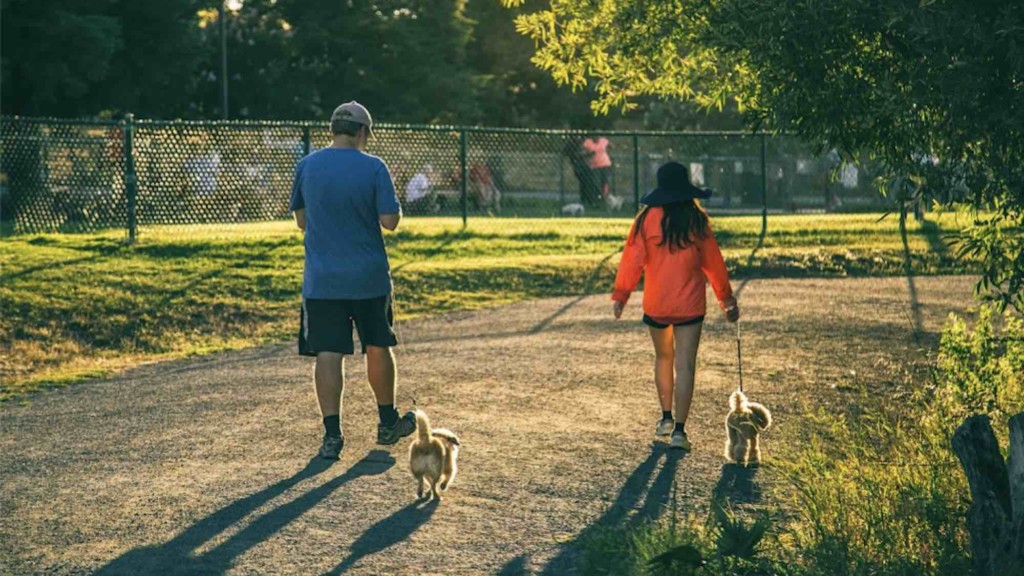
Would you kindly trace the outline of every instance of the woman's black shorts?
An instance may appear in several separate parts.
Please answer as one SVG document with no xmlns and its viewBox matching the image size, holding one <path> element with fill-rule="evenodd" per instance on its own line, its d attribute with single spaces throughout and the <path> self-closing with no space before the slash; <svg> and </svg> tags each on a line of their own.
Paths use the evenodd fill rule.
<svg viewBox="0 0 1024 576">
<path fill-rule="evenodd" d="M 643 314 L 643 323 L 657 329 L 664 329 L 669 327 L 671 325 L 658 322 L 646 314 Z M 706 317 L 702 315 L 691 319 L 677 323 L 670 324 L 673 326 L 684 326 L 698 324 L 702 323 Z"/>
</svg>

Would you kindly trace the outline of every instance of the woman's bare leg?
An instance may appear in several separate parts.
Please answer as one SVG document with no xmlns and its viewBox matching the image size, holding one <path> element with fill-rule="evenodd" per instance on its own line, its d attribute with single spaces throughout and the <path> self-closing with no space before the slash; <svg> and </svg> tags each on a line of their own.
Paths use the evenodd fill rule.
<svg viewBox="0 0 1024 576">
<path fill-rule="evenodd" d="M 675 379 L 675 423 L 685 425 L 689 412 L 693 394 L 697 353 L 699 345 L 702 327 L 702 323 L 674 327 L 675 345 L 674 355 Z"/>
<path fill-rule="evenodd" d="M 674 334 L 672 328 L 660 329 L 649 327 L 655 350 L 655 360 L 654 364 L 655 382 L 661 406 L 663 411 L 671 411 L 673 404 L 674 366 L 675 358 L 675 349 Z"/>
</svg>

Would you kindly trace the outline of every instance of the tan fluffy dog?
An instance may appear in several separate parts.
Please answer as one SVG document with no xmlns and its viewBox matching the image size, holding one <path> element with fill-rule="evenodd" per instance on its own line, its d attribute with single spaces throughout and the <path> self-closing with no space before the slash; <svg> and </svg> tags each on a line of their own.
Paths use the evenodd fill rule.
<svg viewBox="0 0 1024 576">
<path fill-rule="evenodd" d="M 759 434 L 769 428 L 772 423 L 772 417 L 770 411 L 764 406 L 758 403 L 749 401 L 744 393 L 738 390 L 729 397 L 730 411 L 726 419 L 726 428 L 728 437 L 725 448 L 725 456 L 728 461 L 735 462 L 745 465 L 756 465 L 760 463 L 761 455 L 759 444 Z"/>
<path fill-rule="evenodd" d="M 411 471 L 418 483 L 417 496 L 423 498 L 427 484 L 433 498 L 441 501 L 440 491 L 446 491 L 457 473 L 457 458 L 460 445 L 458 437 L 448 429 L 431 429 L 429 420 L 423 411 L 416 409 L 417 436 L 410 446 L 409 457 Z"/>
</svg>

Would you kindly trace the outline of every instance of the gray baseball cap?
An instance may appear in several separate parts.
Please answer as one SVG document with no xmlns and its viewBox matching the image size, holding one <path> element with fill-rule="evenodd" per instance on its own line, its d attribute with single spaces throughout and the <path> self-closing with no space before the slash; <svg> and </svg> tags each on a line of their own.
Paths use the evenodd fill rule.
<svg viewBox="0 0 1024 576">
<path fill-rule="evenodd" d="M 368 110 L 362 105 L 355 101 L 351 101 L 340 105 L 333 111 L 331 118 L 332 125 L 336 121 L 343 120 L 353 122 L 364 125 L 372 132 L 372 118 Z"/>
</svg>

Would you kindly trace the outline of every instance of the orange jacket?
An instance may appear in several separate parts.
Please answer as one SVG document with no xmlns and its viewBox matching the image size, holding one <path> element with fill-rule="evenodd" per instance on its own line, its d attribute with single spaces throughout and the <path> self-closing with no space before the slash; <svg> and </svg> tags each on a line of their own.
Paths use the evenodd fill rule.
<svg viewBox="0 0 1024 576">
<path fill-rule="evenodd" d="M 625 303 L 640 281 L 641 275 L 645 274 L 643 309 L 645 314 L 662 323 L 677 323 L 706 314 L 706 282 L 710 281 L 720 306 L 733 295 L 726 267 L 718 245 L 709 226 L 705 238 L 684 249 L 670 250 L 668 244 L 659 246 L 662 240 L 661 223 L 663 212 L 660 207 L 650 207 L 640 234 L 634 239 L 635 221 L 631 229 L 620 262 L 612 296 L 613 300 Z"/>
</svg>

